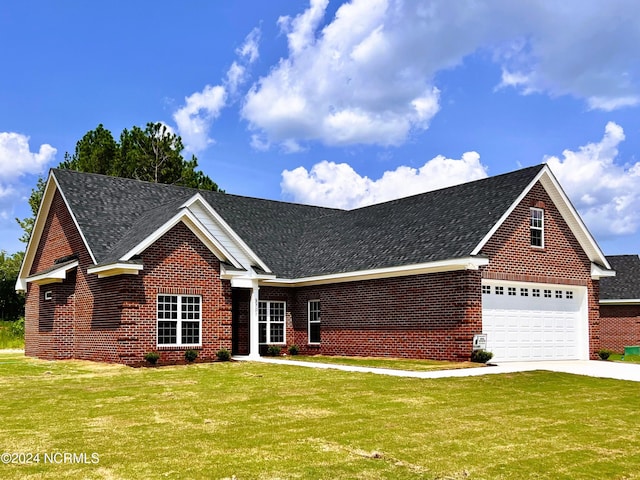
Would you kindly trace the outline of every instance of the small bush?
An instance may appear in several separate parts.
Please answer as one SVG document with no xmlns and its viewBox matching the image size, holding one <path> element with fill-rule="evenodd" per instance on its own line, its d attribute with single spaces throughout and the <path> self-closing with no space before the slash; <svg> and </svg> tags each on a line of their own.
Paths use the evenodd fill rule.
<svg viewBox="0 0 640 480">
<path fill-rule="evenodd" d="M 278 345 L 269 345 L 268 349 L 267 350 L 267 355 L 272 356 L 279 356 L 281 355 L 282 347 Z"/>
<path fill-rule="evenodd" d="M 157 352 L 149 352 L 144 355 L 145 362 L 146 360 L 150 365 L 155 365 L 159 359 L 161 355 Z"/>
<path fill-rule="evenodd" d="M 476 350 L 472 352 L 471 359 L 472 362 L 477 363 L 486 363 L 493 357 L 493 353 L 485 350 L 479 349 L 481 350 Z"/>
<path fill-rule="evenodd" d="M 613 352 L 611 350 L 607 349 L 602 349 L 598 351 L 599 358 L 602 360 L 608 360 L 611 354 L 613 354 Z"/>
<path fill-rule="evenodd" d="M 231 354 L 228 349 L 223 348 L 219 350 L 218 350 L 216 354 L 217 357 L 219 361 L 229 361 L 231 358 Z"/>
<path fill-rule="evenodd" d="M 298 355 L 299 351 L 299 347 L 297 345 L 293 344 L 294 345 L 289 346 L 288 351 L 289 354 L 293 356 Z"/>
<path fill-rule="evenodd" d="M 191 363 L 195 361 L 198 356 L 198 352 L 196 350 L 191 349 L 187 350 L 186 349 L 184 356 L 187 362 Z"/>
<path fill-rule="evenodd" d="M 24 317 L 22 317 L 10 323 L 9 330 L 12 336 L 16 338 L 24 338 L 25 330 L 25 321 Z"/>
</svg>

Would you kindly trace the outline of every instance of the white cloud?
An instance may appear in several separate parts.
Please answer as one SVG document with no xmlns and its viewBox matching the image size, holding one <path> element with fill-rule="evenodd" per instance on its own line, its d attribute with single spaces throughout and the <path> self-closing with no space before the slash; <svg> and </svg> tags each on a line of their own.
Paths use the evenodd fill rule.
<svg viewBox="0 0 640 480">
<path fill-rule="evenodd" d="M 259 44 L 261 35 L 261 31 L 257 26 L 245 37 L 245 40 L 241 46 L 236 50 L 236 54 L 240 57 L 244 59 L 250 64 L 255 62 L 259 57 Z"/>
<path fill-rule="evenodd" d="M 284 196 L 298 202 L 323 206 L 350 209 L 412 195 L 486 177 L 486 168 L 479 162 L 480 156 L 475 152 L 465 152 L 460 159 L 448 159 L 442 156 L 438 156 L 428 161 L 419 169 L 400 165 L 396 170 L 385 172 L 381 178 L 375 180 L 359 175 L 349 164 L 324 161 L 314 165 L 309 172 L 303 167 L 283 171 L 281 186 Z"/>
<path fill-rule="evenodd" d="M 178 130 L 185 144 L 186 149 L 193 152 L 199 152 L 207 148 L 214 140 L 209 137 L 209 130 L 212 123 L 219 115 L 226 102 L 227 93 L 224 87 L 207 85 L 201 92 L 196 92 L 185 98 L 185 105 L 176 111 L 173 115 L 174 121 L 176 122 Z"/>
<path fill-rule="evenodd" d="M 334 18 L 325 19 L 328 1 L 311 0 L 307 9 L 298 15 L 280 17 L 278 24 L 287 37 L 288 53 L 252 86 L 246 96 L 242 114 L 254 132 L 258 132 L 272 144 L 288 141 L 319 141 L 328 145 L 365 144 L 400 145 L 415 131 L 427 129 L 432 118 L 439 110 L 440 94 L 436 80 L 436 73 L 462 64 L 466 56 L 479 51 L 489 52 L 502 69 L 502 78 L 496 80 L 497 86 L 514 88 L 524 94 L 539 92 L 553 96 L 570 95 L 583 99 L 590 109 L 609 110 L 640 105 L 640 19 L 635 0 L 584 0 L 579 3 L 544 0 L 533 2 L 514 2 L 510 0 L 461 0 L 453 2 L 439 2 L 391 0 L 350 0 L 339 7 Z"/>
<path fill-rule="evenodd" d="M 562 159 L 554 156 L 546 157 L 545 161 L 550 167 L 580 213 L 585 222 L 595 236 L 600 238 L 635 233 L 640 227 L 640 162 L 628 165 L 617 165 L 618 145 L 626 138 L 622 127 L 610 121 L 606 126 L 604 136 L 600 142 L 592 143 L 579 147 L 577 151 L 563 150 Z"/>
<path fill-rule="evenodd" d="M 0 132 L 0 180 L 13 180 L 25 174 L 41 174 L 54 159 L 57 150 L 49 144 L 42 144 L 37 152 L 30 152 L 29 137 L 18 133 L 10 132 Z"/>
<path fill-rule="evenodd" d="M 185 98 L 185 105 L 174 112 L 173 118 L 177 125 L 178 131 L 184 142 L 186 150 L 197 153 L 202 151 L 215 142 L 209 135 L 212 124 L 219 116 L 223 108 L 227 106 L 229 95 L 234 96 L 241 85 L 245 83 L 248 77 L 246 64 L 250 64 L 256 61 L 259 56 L 259 42 L 261 33 L 259 28 L 254 28 L 245 38 L 244 42 L 235 52 L 242 61 L 233 61 L 220 85 L 212 86 L 207 84 L 201 92 L 196 92 Z"/>
</svg>

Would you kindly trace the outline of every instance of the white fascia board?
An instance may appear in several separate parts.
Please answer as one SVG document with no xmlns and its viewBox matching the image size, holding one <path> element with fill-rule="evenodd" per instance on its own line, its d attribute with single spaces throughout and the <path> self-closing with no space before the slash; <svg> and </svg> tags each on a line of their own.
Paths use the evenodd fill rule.
<svg viewBox="0 0 640 480">
<path fill-rule="evenodd" d="M 273 285 L 295 287 L 339 283 L 415 275 L 464 270 L 478 270 L 480 266 L 488 265 L 489 259 L 485 257 L 466 257 L 462 258 L 403 266 L 366 270 L 301 278 L 293 279 L 275 279 L 271 280 L 267 279 L 261 281 L 261 285 Z"/>
<path fill-rule="evenodd" d="M 250 259 L 267 272 L 272 272 L 269 268 L 247 244 L 242 239 L 213 207 L 203 198 L 201 194 L 197 193 L 181 206 L 184 208 L 188 208 L 193 204 L 197 202 L 210 214 L 226 233 Z"/>
<path fill-rule="evenodd" d="M 552 172 L 549 166 L 545 164 L 541 170 L 507 210 L 471 253 L 471 255 L 478 255 L 483 247 L 502 225 L 539 180 L 540 181 L 583 249 L 587 254 L 592 262 L 598 263 L 609 269 L 611 268 L 605 256 L 586 227 L 585 225 Z"/>
<path fill-rule="evenodd" d="M 599 280 L 600 278 L 607 277 L 615 277 L 617 273 L 613 270 L 609 269 L 609 270 L 605 269 L 594 263 L 591 263 L 591 278 L 595 280 Z"/>
<path fill-rule="evenodd" d="M 38 285 L 44 285 L 54 283 L 60 283 L 66 279 L 67 272 L 73 269 L 78 267 L 79 263 L 78 261 L 74 261 L 74 262 L 63 265 L 58 268 L 42 274 L 29 277 L 25 279 L 25 283 L 34 283 Z"/>
<path fill-rule="evenodd" d="M 602 305 L 640 305 L 640 299 L 602 299 L 598 302 Z"/>
<path fill-rule="evenodd" d="M 120 259 L 124 261 L 130 260 L 133 256 L 138 255 L 148 248 L 171 229 L 180 222 L 183 222 L 214 255 L 219 259 L 232 264 L 237 268 L 241 268 L 240 264 L 224 247 L 214 236 L 213 237 L 192 212 L 184 208 L 163 225 L 128 252 Z"/>
<path fill-rule="evenodd" d="M 115 263 L 91 267 L 87 269 L 87 274 L 97 274 L 99 279 L 123 274 L 136 275 L 144 268 L 142 264 L 135 264 L 123 262 L 115 262 Z"/>
</svg>

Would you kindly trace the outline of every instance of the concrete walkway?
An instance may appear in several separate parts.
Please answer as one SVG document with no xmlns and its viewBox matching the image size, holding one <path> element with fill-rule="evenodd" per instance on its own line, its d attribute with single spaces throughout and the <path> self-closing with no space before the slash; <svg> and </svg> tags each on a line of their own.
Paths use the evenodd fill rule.
<svg viewBox="0 0 640 480">
<path fill-rule="evenodd" d="M 233 357 L 238 360 L 255 361 L 266 363 L 281 364 L 322 369 L 333 369 L 345 371 L 370 373 L 394 376 L 430 379 L 431 378 L 466 377 L 493 374 L 500 374 L 542 370 L 596 377 L 640 382 L 640 365 L 616 362 L 594 361 L 549 361 L 527 362 L 503 362 L 493 366 L 448 370 L 439 370 L 430 372 L 420 371 L 410 371 L 390 369 L 340 365 L 324 363 L 306 362 L 265 357 L 256 358 L 242 357 Z"/>
</svg>

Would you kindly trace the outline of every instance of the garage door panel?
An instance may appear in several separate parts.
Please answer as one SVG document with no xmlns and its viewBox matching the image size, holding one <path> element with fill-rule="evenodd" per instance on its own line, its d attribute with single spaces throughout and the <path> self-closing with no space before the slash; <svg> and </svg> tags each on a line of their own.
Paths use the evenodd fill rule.
<svg viewBox="0 0 640 480">
<path fill-rule="evenodd" d="M 483 283 L 483 332 L 487 334 L 487 349 L 493 352 L 495 361 L 518 360 L 574 359 L 580 358 L 579 344 L 580 324 L 586 321 L 581 307 L 584 295 L 584 289 L 568 286 L 547 286 L 543 285 L 501 282 Z"/>
</svg>

